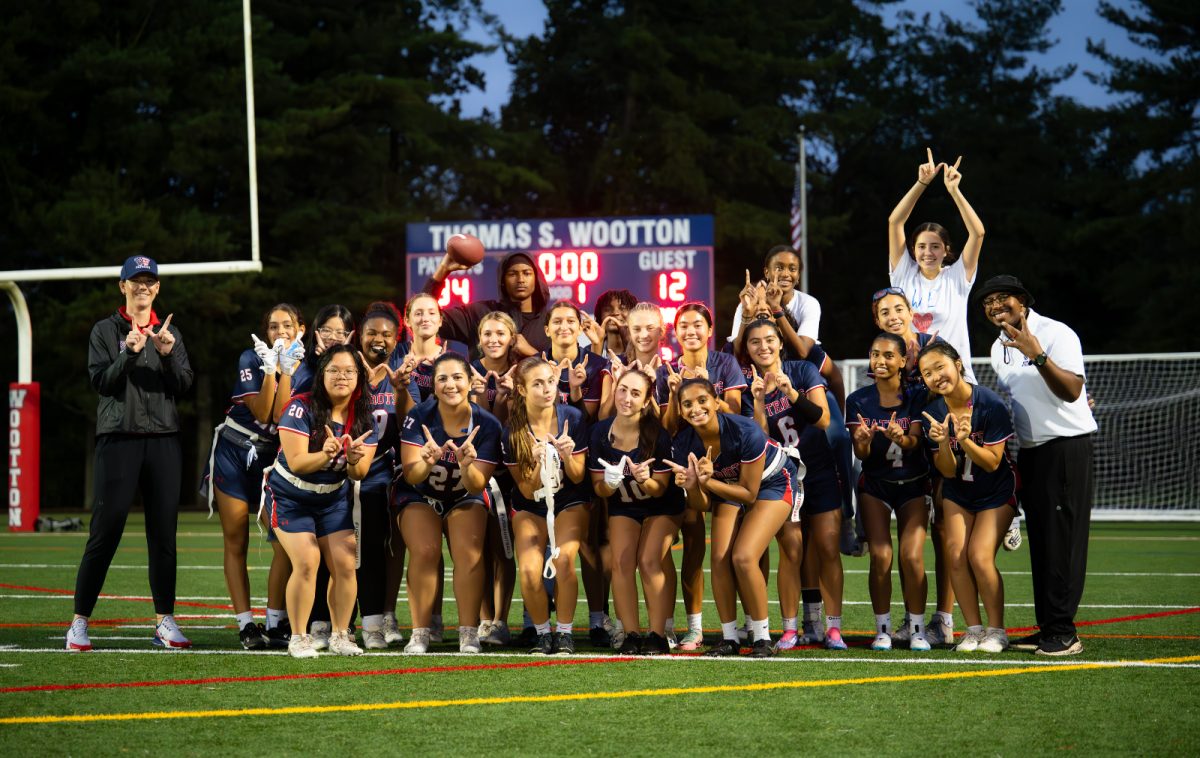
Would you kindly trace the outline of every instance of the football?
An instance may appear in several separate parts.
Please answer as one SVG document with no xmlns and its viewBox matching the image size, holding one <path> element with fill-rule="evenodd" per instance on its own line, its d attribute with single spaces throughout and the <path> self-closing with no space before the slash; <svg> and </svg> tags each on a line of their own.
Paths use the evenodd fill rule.
<svg viewBox="0 0 1200 758">
<path fill-rule="evenodd" d="M 456 234 L 447 239 L 446 252 L 455 262 L 467 266 L 473 266 L 477 264 L 483 259 L 485 252 L 484 248 L 480 240 L 472 235 L 464 234 Z"/>
</svg>

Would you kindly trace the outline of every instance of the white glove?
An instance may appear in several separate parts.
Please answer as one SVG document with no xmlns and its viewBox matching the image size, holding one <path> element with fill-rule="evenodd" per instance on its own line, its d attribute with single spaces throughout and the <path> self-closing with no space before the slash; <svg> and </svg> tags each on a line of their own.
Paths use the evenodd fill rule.
<svg viewBox="0 0 1200 758">
<path fill-rule="evenodd" d="M 281 352 L 279 357 L 281 370 L 287 375 L 290 376 L 294 375 L 296 369 L 304 358 L 305 352 L 301 341 L 297 339 L 289 345 Z"/>
<path fill-rule="evenodd" d="M 623 456 L 616 464 L 611 464 L 599 458 L 598 461 L 604 469 L 604 476 L 603 480 L 606 486 L 614 490 L 618 488 L 624 480 L 626 471 L 626 466 L 628 461 L 627 456 Z"/>
<path fill-rule="evenodd" d="M 273 376 L 277 373 L 279 364 L 278 355 L 274 350 L 254 334 L 252 334 L 253 346 L 254 352 L 262 362 L 261 369 L 266 376 Z"/>
</svg>

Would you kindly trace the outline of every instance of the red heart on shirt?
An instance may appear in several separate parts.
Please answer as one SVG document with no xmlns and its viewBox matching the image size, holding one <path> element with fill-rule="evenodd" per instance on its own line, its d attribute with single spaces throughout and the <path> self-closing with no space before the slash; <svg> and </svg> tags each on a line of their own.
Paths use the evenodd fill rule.
<svg viewBox="0 0 1200 758">
<path fill-rule="evenodd" d="M 932 324 L 933 318 L 933 314 L 929 313 L 913 313 L 913 318 L 912 323 L 915 330 L 922 333 L 928 333 L 929 329 Z"/>
</svg>

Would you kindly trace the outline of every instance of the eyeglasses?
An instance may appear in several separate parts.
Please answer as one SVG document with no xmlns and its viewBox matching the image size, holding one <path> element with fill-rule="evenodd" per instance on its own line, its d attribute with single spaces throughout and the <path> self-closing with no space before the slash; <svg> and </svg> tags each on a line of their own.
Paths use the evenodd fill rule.
<svg viewBox="0 0 1200 758">
<path fill-rule="evenodd" d="M 876 291 L 872 296 L 872 303 L 874 303 L 886 296 L 891 295 L 901 296 L 906 298 L 906 295 L 903 289 L 895 287 L 888 287 Z"/>
<path fill-rule="evenodd" d="M 326 339 L 331 339 L 344 340 L 349 336 L 349 332 L 341 330 L 336 330 L 324 327 L 317 330 L 322 337 Z"/>
<path fill-rule="evenodd" d="M 1003 292 L 990 295 L 982 299 L 982 304 L 985 308 L 1000 304 L 1012 297 L 1010 293 Z"/>
<path fill-rule="evenodd" d="M 334 368 L 327 368 L 324 372 L 327 377 L 334 378 L 353 378 L 358 375 L 358 370 L 355 368 L 341 370 Z"/>
</svg>

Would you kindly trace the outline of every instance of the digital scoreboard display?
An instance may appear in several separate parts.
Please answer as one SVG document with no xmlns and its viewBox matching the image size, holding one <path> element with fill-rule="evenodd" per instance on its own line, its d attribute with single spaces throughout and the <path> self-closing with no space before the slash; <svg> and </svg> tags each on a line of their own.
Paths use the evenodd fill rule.
<svg viewBox="0 0 1200 758">
<path fill-rule="evenodd" d="M 571 299 L 588 313 L 594 313 L 597 296 L 610 289 L 629 289 L 640 301 L 659 304 L 667 324 L 672 324 L 678 306 L 690 301 L 714 302 L 713 260 L 714 228 L 712 215 L 457 221 L 407 224 L 407 295 L 417 293 L 440 264 L 448 238 L 461 232 L 480 238 L 487 253 L 483 261 L 469 270 L 450 275 L 440 301 L 443 307 L 496 298 L 499 262 L 511 252 L 527 252 L 535 261 L 550 289 L 550 300 Z"/>
</svg>

